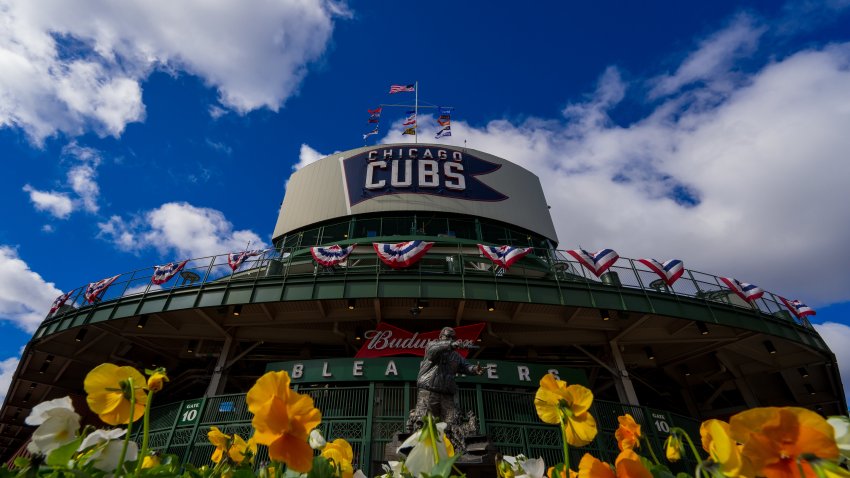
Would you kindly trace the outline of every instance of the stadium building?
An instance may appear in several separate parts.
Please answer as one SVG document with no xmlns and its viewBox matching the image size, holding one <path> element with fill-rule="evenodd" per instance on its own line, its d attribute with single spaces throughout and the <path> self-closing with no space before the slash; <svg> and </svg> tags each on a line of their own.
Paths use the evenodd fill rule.
<svg viewBox="0 0 850 478">
<path fill-rule="evenodd" d="M 33 428 L 23 424 L 34 404 L 70 394 L 80 414 L 88 413 L 83 388 L 85 374 L 100 363 L 167 368 L 172 381 L 156 397 L 151 447 L 178 455 L 195 464 L 208 463 L 212 448 L 205 438 L 210 425 L 247 437 L 251 418 L 243 395 L 266 370 L 288 370 L 298 391 L 311 394 L 323 414 L 322 428 L 327 438 L 346 438 L 354 447 L 358 465 L 376 474 L 386 444 L 403 428 L 416 394 L 415 379 L 423 346 L 444 326 L 451 326 L 472 346 L 467 359 L 488 367 L 486 375 L 460 378 L 460 406 L 477 417 L 479 430 L 504 454 L 522 453 L 556 463 L 561 449 L 559 428 L 540 422 L 533 408 L 533 395 L 543 374 L 551 371 L 569 382 L 587 385 L 595 395 L 593 411 L 601 433 L 586 449 L 573 450 L 575 463 L 586 450 L 610 461 L 618 449 L 613 435 L 619 414 L 631 413 L 658 447 L 674 425 L 698 435 L 699 420 L 727 416 L 754 406 L 797 405 L 828 415 L 848 410 L 835 357 L 799 308 L 790 310 L 780 297 L 768 292 L 755 299 L 745 283 L 737 291 L 719 277 L 686 269 L 674 282 L 636 259 L 561 249 L 538 177 L 509 161 L 481 151 L 431 144 L 395 144 L 360 148 L 328 156 L 292 174 L 273 234 L 274 249 L 194 259 L 153 276 L 152 266 L 123 274 L 96 287 L 82 286 L 44 320 L 25 350 L 0 414 L 0 452 L 4 461 L 22 453 Z M 503 246 L 501 259 L 488 246 Z M 642 251 L 619 251 L 641 257 Z"/>
</svg>

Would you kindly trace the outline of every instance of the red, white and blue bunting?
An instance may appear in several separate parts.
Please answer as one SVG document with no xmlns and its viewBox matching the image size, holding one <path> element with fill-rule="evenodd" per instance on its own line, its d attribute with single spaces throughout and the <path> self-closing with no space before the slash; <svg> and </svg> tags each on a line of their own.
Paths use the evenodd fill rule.
<svg viewBox="0 0 850 478">
<path fill-rule="evenodd" d="M 788 300 L 780 296 L 779 298 L 784 304 L 796 317 L 800 318 L 812 315 L 816 315 L 816 311 L 810 307 L 803 303 L 798 300 Z"/>
<path fill-rule="evenodd" d="M 151 279 L 151 282 L 156 285 L 161 285 L 168 281 L 182 269 L 187 264 L 188 260 L 185 260 L 181 262 L 172 262 L 165 265 L 154 266 L 155 270 Z"/>
<path fill-rule="evenodd" d="M 334 245 L 326 247 L 319 246 L 310 248 L 311 254 L 315 261 L 319 264 L 326 267 L 332 267 L 346 260 L 356 246 L 355 244 L 346 247 L 342 247 L 338 245 Z"/>
<path fill-rule="evenodd" d="M 432 247 L 434 243 L 417 240 L 393 244 L 385 243 L 373 243 L 373 247 L 378 255 L 382 262 L 395 269 L 406 268 L 418 262 L 427 252 Z"/>
<path fill-rule="evenodd" d="M 518 248 L 507 245 L 497 246 L 486 246 L 478 243 L 478 247 L 481 253 L 497 265 L 508 270 L 511 265 L 531 252 L 533 248 Z"/>
<path fill-rule="evenodd" d="M 598 277 L 616 262 L 619 256 L 613 249 L 603 249 L 592 254 L 583 249 L 575 249 L 566 251 L 582 264 L 586 268 L 592 272 Z"/>
<path fill-rule="evenodd" d="M 55 312 L 65 304 L 70 297 L 74 291 L 73 290 L 59 296 L 55 299 L 49 312 L 50 315 Z"/>
<path fill-rule="evenodd" d="M 725 283 L 728 287 L 740 297 L 746 301 L 751 302 L 762 297 L 765 292 L 757 286 L 749 283 L 744 283 L 732 278 L 720 277 L 718 278 Z"/>
<path fill-rule="evenodd" d="M 247 250 L 241 252 L 228 254 L 228 263 L 232 270 L 236 271 L 248 257 L 260 256 L 267 250 Z"/>
<path fill-rule="evenodd" d="M 99 300 L 100 297 L 106 290 L 121 274 L 92 283 L 87 286 L 84 296 L 89 303 L 93 303 Z"/>
<path fill-rule="evenodd" d="M 683 262 L 677 259 L 673 259 L 665 261 L 662 263 L 654 259 L 638 259 L 638 261 L 645 265 L 659 276 L 668 286 L 672 286 L 674 282 L 682 276 L 684 272 Z"/>
</svg>

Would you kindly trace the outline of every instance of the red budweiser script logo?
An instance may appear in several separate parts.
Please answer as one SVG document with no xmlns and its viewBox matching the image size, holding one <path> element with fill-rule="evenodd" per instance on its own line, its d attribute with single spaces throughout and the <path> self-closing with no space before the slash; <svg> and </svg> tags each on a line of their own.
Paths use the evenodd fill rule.
<svg viewBox="0 0 850 478">
<path fill-rule="evenodd" d="M 364 332 L 365 342 L 354 358 L 371 358 L 398 355 L 409 355 L 424 356 L 425 350 L 430 341 L 438 339 L 440 330 L 431 331 L 423 333 L 416 332 L 412 333 L 405 330 L 382 322 L 378 324 L 377 329 Z M 485 325 L 484 323 L 469 325 L 454 328 L 456 335 L 456 339 L 461 341 L 466 345 L 474 345 Z M 465 358 L 469 351 L 460 347 L 457 351 Z"/>
</svg>

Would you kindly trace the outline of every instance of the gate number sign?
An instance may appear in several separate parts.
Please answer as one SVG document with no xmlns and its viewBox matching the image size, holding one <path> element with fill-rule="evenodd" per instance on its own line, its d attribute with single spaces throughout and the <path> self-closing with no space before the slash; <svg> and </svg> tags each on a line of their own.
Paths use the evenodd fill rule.
<svg viewBox="0 0 850 478">
<path fill-rule="evenodd" d="M 198 421 L 202 403 L 202 399 L 192 400 L 184 402 L 183 406 L 180 411 L 180 414 L 178 418 L 178 426 L 193 425 Z"/>
</svg>

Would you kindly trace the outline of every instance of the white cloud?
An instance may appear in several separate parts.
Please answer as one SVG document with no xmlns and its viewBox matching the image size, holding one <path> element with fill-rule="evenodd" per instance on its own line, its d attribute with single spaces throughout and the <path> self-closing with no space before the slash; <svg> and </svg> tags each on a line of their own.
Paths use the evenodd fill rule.
<svg viewBox="0 0 850 478">
<path fill-rule="evenodd" d="M 29 194 L 30 200 L 38 211 L 45 211 L 57 218 L 62 219 L 66 219 L 74 209 L 72 201 L 67 194 L 54 191 L 42 191 L 34 189 L 31 185 L 27 184 L 21 189 Z"/>
<path fill-rule="evenodd" d="M 298 170 L 327 156 L 327 155 L 321 153 L 306 144 L 302 144 L 300 148 L 299 155 L 299 162 L 295 164 L 292 168 L 294 170 Z"/>
<path fill-rule="evenodd" d="M 138 250 L 149 247 L 157 249 L 163 255 L 175 253 L 181 258 L 189 258 L 202 257 L 244 250 L 249 241 L 252 249 L 267 247 L 257 234 L 249 230 L 234 230 L 232 225 L 220 211 L 208 208 L 199 208 L 187 203 L 166 203 L 156 209 L 149 211 L 134 219 L 126 221 L 117 216 L 111 217 L 109 221 L 99 224 L 100 236 L 112 242 L 123 250 Z"/>
<path fill-rule="evenodd" d="M 334 19 L 350 16 L 345 7 L 330 0 L 259 0 L 247 8 L 239 2 L 140 0 L 117 3 L 101 0 L 78 2 L 55 0 L 34 3 L 28 0 L 0 0 L 4 21 L 0 26 L 0 126 L 19 127 L 36 143 L 58 132 L 76 135 L 91 130 L 101 135 L 119 136 L 128 123 L 145 119 L 141 83 L 155 69 L 197 75 L 218 91 L 222 108 L 210 109 L 211 114 L 218 117 L 226 108 L 242 113 L 265 106 L 275 110 L 295 93 L 310 63 L 323 55 L 332 33 Z"/>
<path fill-rule="evenodd" d="M 31 270 L 27 264 L 19 258 L 16 250 L 7 246 L 0 246 L 0 320 L 9 321 L 26 331 L 33 332 L 41 321 L 45 318 L 53 302 L 62 292 L 51 283 L 47 282 L 37 273 Z"/>
<path fill-rule="evenodd" d="M 14 373 L 16 370 L 20 359 L 17 357 L 10 357 L 0 361 L 0 404 L 5 403 L 5 398 L 11 384 Z"/>
<path fill-rule="evenodd" d="M 684 95 L 674 95 L 658 103 L 642 118 L 629 125 L 616 125 L 607 113 L 630 90 L 614 69 L 603 73 L 597 92 L 584 102 L 566 107 L 563 118 L 532 118 L 518 124 L 500 119 L 476 128 L 456 119 L 449 142 L 493 153 L 524 166 L 540 177 L 563 248 L 570 249 L 582 244 L 587 249 L 613 248 L 626 257 L 680 258 L 690 268 L 758 284 L 765 289 L 815 305 L 850 300 L 850 251 L 850 212 L 847 207 L 846 183 L 850 175 L 846 154 L 850 146 L 850 43 L 794 53 L 743 78 L 713 104 L 701 103 L 701 96 L 711 85 L 695 86 Z M 383 140 L 393 142 L 407 140 L 397 130 Z M 715 50 L 715 43 L 702 43 L 702 49 Z"/>
<path fill-rule="evenodd" d="M 828 322 L 821 324 L 813 324 L 815 328 L 827 344 L 827 345 L 836 356 L 839 370 L 845 388 L 844 392 L 846 397 L 850 397 L 850 350 L 847 346 L 850 342 L 850 326 L 832 322 Z"/>
</svg>

